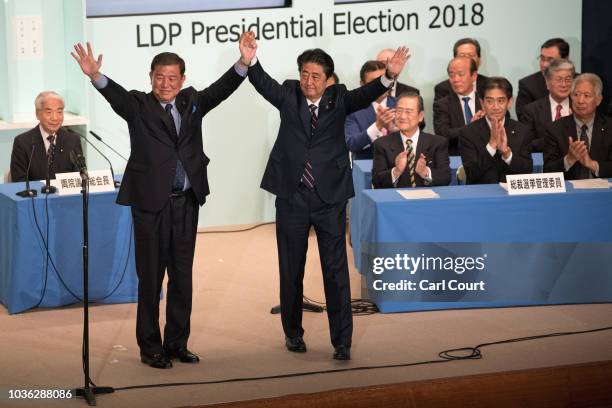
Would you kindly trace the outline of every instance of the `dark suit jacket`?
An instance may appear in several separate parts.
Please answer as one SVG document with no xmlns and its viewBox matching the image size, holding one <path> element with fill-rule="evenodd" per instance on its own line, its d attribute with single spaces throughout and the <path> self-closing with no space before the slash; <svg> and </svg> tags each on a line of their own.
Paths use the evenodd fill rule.
<svg viewBox="0 0 612 408">
<path fill-rule="evenodd" d="M 549 95 L 547 95 L 533 102 L 528 104 L 523 107 L 521 122 L 529 127 L 533 138 L 530 144 L 533 152 L 544 152 L 546 127 L 553 122 L 551 114 L 551 107 Z"/>
<path fill-rule="evenodd" d="M 527 105 L 546 96 L 548 96 L 549 92 L 547 88 L 544 75 L 539 71 L 538 71 L 519 80 L 518 87 L 518 93 L 515 106 L 518 120 L 524 123 L 523 112 L 523 108 Z"/>
<path fill-rule="evenodd" d="M 532 173 L 533 165 L 531 154 L 528 146 L 531 136 L 528 128 L 519 122 L 506 117 L 504 125 L 508 139 L 508 145 L 512 151 L 512 158 L 510 165 L 506 164 L 498 151 L 493 157 L 486 148 L 490 138 L 490 129 L 484 117 L 460 130 L 459 143 L 463 166 L 465 170 L 468 184 L 485 184 L 505 182 L 507 174 L 521 174 Z"/>
<path fill-rule="evenodd" d="M 463 110 L 463 102 L 459 100 L 456 94 L 454 92 L 442 98 L 435 101 L 433 106 L 434 114 L 434 128 L 435 134 L 446 137 L 449 142 L 449 154 L 453 156 L 459 155 L 459 130 L 466 125 Z M 475 102 L 476 111 L 481 110 L 480 98 L 477 92 L 475 94 L 476 101 Z"/>
<path fill-rule="evenodd" d="M 311 163 L 317 192 L 322 200 L 329 204 L 341 203 L 354 195 L 349 156 L 344 135 L 344 124 L 347 115 L 365 107 L 386 91 L 380 80 L 376 80 L 349 92 L 343 84 L 332 85 L 326 88 L 319 103 L 317 127 L 314 135 L 311 139 L 311 118 L 307 101 L 300 88 L 299 81 L 287 80 L 281 85 L 267 74 L 259 62 L 249 68 L 248 75 L 250 81 L 261 95 L 280 111 L 281 122 L 277 138 L 272 149 L 262 180 L 261 187 L 280 198 L 286 199 L 291 197 L 297 189 L 307 161 Z"/>
<path fill-rule="evenodd" d="M 344 129 L 346 143 L 349 150 L 352 154 L 353 160 L 362 160 L 367 159 L 371 160 L 373 156 L 372 142 L 367 133 L 367 129 L 376 121 L 376 113 L 371 103 L 367 108 L 354 112 L 347 116 Z M 387 97 L 387 107 L 392 108 L 396 107 L 396 100 L 392 97 Z"/>
<path fill-rule="evenodd" d="M 582 166 L 579 162 L 575 163 L 566 173 L 564 170 L 564 156 L 568 153 L 569 147 L 568 137 L 572 136 L 573 140 L 577 140 L 578 136 L 574 115 L 570 115 L 549 124 L 546 128 L 545 135 L 544 164 L 544 172 L 565 172 L 565 179 L 571 180 L 579 177 L 579 170 Z M 591 158 L 599 163 L 599 177 L 606 178 L 612 178 L 612 133 L 609 128 L 612 124 L 612 120 L 602 115 L 597 114 L 594 121 L 589 154 Z"/>
<path fill-rule="evenodd" d="M 39 126 L 36 127 L 26 132 L 15 137 L 12 151 L 10 167 L 11 177 L 13 182 L 25 181 L 30 155 L 32 153 L 32 161 L 30 167 L 28 180 L 41 180 L 46 179 L 48 168 L 47 155 Z M 61 127 L 58 131 L 55 146 L 53 173 L 49 177 L 54 178 L 56 173 L 79 171 L 77 167 L 73 165 L 70 159 L 70 152 L 74 150 L 77 153 L 82 154 L 82 149 L 79 136 L 69 129 Z"/>
<path fill-rule="evenodd" d="M 117 203 L 134 207 L 145 211 L 156 212 L 162 209 L 168 199 L 171 192 L 177 161 L 180 158 L 198 201 L 202 206 L 209 192 L 207 173 L 208 157 L 204 154 L 202 144 L 202 122 L 203 116 L 232 94 L 244 79 L 231 67 L 225 74 L 203 91 L 197 91 L 192 87 L 181 90 L 177 96 L 175 102 L 182 119 L 178 141 L 172 130 L 173 126 L 170 118 L 153 94 L 133 90 L 129 92 L 110 79 L 108 85 L 99 91 L 106 99 L 117 114 L 127 121 L 130 135 L 131 153 L 127 164 L 118 196 Z"/>
<path fill-rule="evenodd" d="M 436 85 L 434 89 L 434 101 L 442 98 L 452 93 L 452 88 L 448 79 L 441 82 Z M 478 95 L 483 95 L 482 90 L 484 84 L 489 77 L 479 74 L 478 73 L 476 87 Z"/>
<path fill-rule="evenodd" d="M 409 187 L 410 183 L 408 170 L 400 175 L 396 187 L 392 183 L 392 170 L 395 165 L 395 160 L 398 154 L 405 150 L 400 133 L 396 132 L 378 139 L 374 143 L 374 152 L 372 174 L 372 182 L 375 188 Z M 447 146 L 448 142 L 443 137 L 427 133 L 421 132 L 416 146 L 415 157 L 417 161 L 421 153 L 425 155 L 432 174 L 432 180 L 431 184 L 425 184 L 424 180 L 417 174 L 415 174 L 415 182 L 417 186 L 441 186 L 450 184 L 450 164 Z"/>
</svg>

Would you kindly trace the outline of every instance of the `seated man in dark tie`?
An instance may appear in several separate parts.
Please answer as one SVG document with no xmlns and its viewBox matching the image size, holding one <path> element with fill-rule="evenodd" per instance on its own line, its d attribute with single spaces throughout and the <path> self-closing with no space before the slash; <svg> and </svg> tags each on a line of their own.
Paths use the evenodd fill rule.
<svg viewBox="0 0 612 408">
<path fill-rule="evenodd" d="M 464 38 L 455 42 L 453 49 L 453 57 L 465 57 L 473 59 L 476 62 L 477 70 L 480 69 L 481 61 L 481 48 L 479 42 L 473 38 Z M 452 88 L 449 80 L 447 79 L 437 84 L 434 89 L 434 101 L 442 98 L 452 93 Z M 481 95 L 482 88 L 487 78 L 486 76 L 479 74 L 477 75 L 476 88 Z"/>
<path fill-rule="evenodd" d="M 451 87 L 453 92 L 445 97 L 439 99 L 434 102 L 434 129 L 436 134 L 445 137 L 449 140 L 449 155 L 459 155 L 458 138 L 460 129 L 476 120 L 480 119 L 484 114 L 481 108 L 478 92 L 476 92 L 477 70 L 477 64 L 473 59 L 465 57 L 458 57 L 451 60 L 448 65 L 447 70 Z"/>
<path fill-rule="evenodd" d="M 79 136 L 75 133 L 62 127 L 64 116 L 64 100 L 60 95 L 52 91 L 47 91 L 39 94 L 35 100 L 36 117 L 40 121 L 39 125 L 28 131 L 15 137 L 11 157 L 10 170 L 12 182 L 47 179 L 48 172 L 50 179 L 54 179 L 56 173 L 79 171 L 70 161 L 70 152 L 74 150 L 78 154 L 83 154 Z"/>
<path fill-rule="evenodd" d="M 459 145 L 467 184 L 483 184 L 505 182 L 507 174 L 523 174 L 532 172 L 533 166 L 529 145 L 531 138 L 529 130 L 526 126 L 505 116 L 512 103 L 512 86 L 506 78 L 498 77 L 491 77 L 485 82 L 481 104 L 485 113 L 485 117 L 476 121 L 460 130 Z"/>
<path fill-rule="evenodd" d="M 552 61 L 545 71 L 546 85 L 550 93 L 547 95 L 523 107 L 523 112 L 520 121 L 529 127 L 534 138 L 531 143 L 531 150 L 537 152 L 542 152 L 544 148 L 544 135 L 546 126 L 554 121 L 566 116 L 571 115 L 572 111 L 569 97 L 575 72 L 574 66 L 571 61 L 564 59 L 558 59 Z"/>
<path fill-rule="evenodd" d="M 545 80 L 545 71 L 552 61 L 556 59 L 565 59 L 569 58 L 570 46 L 563 38 L 552 38 L 543 43 L 540 50 L 539 61 L 540 70 L 519 80 L 519 87 L 516 102 L 516 110 L 519 121 L 523 121 L 523 108 L 527 105 L 543 97 L 548 95 L 548 91 L 547 84 Z"/>
<path fill-rule="evenodd" d="M 450 169 L 447 142 L 443 137 L 423 132 L 419 129 L 419 123 L 423 120 L 424 114 L 423 100 L 421 96 L 413 92 L 407 92 L 400 95 L 397 101 L 395 121 L 399 131 L 377 140 L 373 144 L 374 152 L 372 174 L 372 181 L 375 188 L 411 187 L 424 186 L 441 186 L 450 184 Z"/>
<path fill-rule="evenodd" d="M 595 112 L 602 100 L 602 93 L 603 87 L 601 79 L 597 75 L 590 73 L 584 73 L 574 78 L 571 95 L 573 114 L 560 119 L 548 125 L 545 132 L 544 172 L 565 172 L 565 179 L 584 179 L 596 177 L 608 178 L 612 177 L 612 135 L 610 131 L 612 121 L 608 118 Z"/>
<path fill-rule="evenodd" d="M 395 103 L 395 99 L 386 92 L 380 96 L 366 108 L 352 113 L 347 116 L 344 129 L 346 143 L 348 148 L 351 153 L 353 160 L 359 160 L 372 159 L 372 150 L 371 145 L 375 140 L 388 134 L 393 128 L 393 124 Z M 385 73 L 386 65 L 379 61 L 371 61 L 365 62 L 360 71 L 360 85 L 364 85 L 378 78 Z"/>
</svg>

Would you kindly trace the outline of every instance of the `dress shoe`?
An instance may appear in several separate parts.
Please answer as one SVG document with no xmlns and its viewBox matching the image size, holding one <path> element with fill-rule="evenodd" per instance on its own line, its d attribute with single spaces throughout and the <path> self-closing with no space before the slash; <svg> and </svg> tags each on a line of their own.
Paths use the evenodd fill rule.
<svg viewBox="0 0 612 408">
<path fill-rule="evenodd" d="M 169 360 L 176 359 L 184 363 L 199 363 L 200 359 L 197 355 L 191 352 L 186 348 L 182 347 L 184 348 L 180 348 L 172 350 L 166 350 L 166 356 Z"/>
<path fill-rule="evenodd" d="M 350 346 L 340 345 L 339 346 L 335 346 L 335 349 L 333 355 L 333 359 L 338 360 L 349 360 L 351 359 L 350 354 Z"/>
<path fill-rule="evenodd" d="M 150 366 L 154 368 L 165 369 L 172 368 L 172 362 L 162 353 L 149 354 L 145 353 L 141 353 L 141 362 Z"/>
<path fill-rule="evenodd" d="M 293 352 L 298 352 L 302 353 L 307 351 L 305 342 L 304 342 L 302 337 L 298 337 L 292 338 L 286 336 L 285 339 L 286 348 L 290 351 Z"/>
</svg>

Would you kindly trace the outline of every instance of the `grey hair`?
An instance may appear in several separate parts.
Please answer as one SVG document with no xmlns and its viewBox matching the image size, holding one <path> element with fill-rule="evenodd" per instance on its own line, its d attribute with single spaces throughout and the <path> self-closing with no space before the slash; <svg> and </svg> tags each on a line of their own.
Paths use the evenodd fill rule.
<svg viewBox="0 0 612 408">
<path fill-rule="evenodd" d="M 555 73 L 560 70 L 570 70 L 572 73 L 572 78 L 575 74 L 575 67 L 572 61 L 568 59 L 554 59 L 546 69 L 544 73 L 547 79 L 551 79 L 554 74 Z"/>
<path fill-rule="evenodd" d="M 582 73 L 575 78 L 573 82 L 571 92 L 573 93 L 578 83 L 585 82 L 590 82 L 593 87 L 597 96 L 602 96 L 603 89 L 603 85 L 601 79 L 596 74 L 590 73 Z"/>
<path fill-rule="evenodd" d="M 35 99 L 35 105 L 36 111 L 38 111 L 42 110 L 44 102 L 48 99 L 56 99 L 60 100 L 65 106 L 65 102 L 63 97 L 57 93 L 53 91 L 44 91 L 40 93 L 39 93 Z"/>
</svg>

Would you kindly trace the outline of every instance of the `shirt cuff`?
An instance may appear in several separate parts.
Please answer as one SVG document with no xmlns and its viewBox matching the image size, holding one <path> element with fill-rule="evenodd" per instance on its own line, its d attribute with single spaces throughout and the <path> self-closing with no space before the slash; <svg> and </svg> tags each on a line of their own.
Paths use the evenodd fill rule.
<svg viewBox="0 0 612 408">
<path fill-rule="evenodd" d="M 595 163 L 595 171 L 593 171 L 593 173 L 595 176 L 595 177 L 599 178 L 599 164 L 596 160 Z"/>
<path fill-rule="evenodd" d="M 565 172 L 570 171 L 568 170 L 572 167 L 570 165 L 569 167 L 567 156 L 568 155 L 564 156 L 563 162 L 564 166 L 564 170 Z"/>
<path fill-rule="evenodd" d="M 105 75 L 101 74 L 99 79 L 95 80 L 92 80 L 91 82 L 96 89 L 101 89 L 105 88 L 108 84 L 109 80 L 108 79 Z"/>
<path fill-rule="evenodd" d="M 384 135 L 382 131 L 377 128 L 376 123 L 377 122 L 373 122 L 367 129 L 367 134 L 371 141 L 373 142 L 380 137 Z"/>
<path fill-rule="evenodd" d="M 386 77 L 386 73 L 381 76 L 381 82 L 385 88 L 389 88 L 394 82 L 394 80 Z"/>
<path fill-rule="evenodd" d="M 234 69 L 236 73 L 242 77 L 246 77 L 248 72 L 248 68 L 243 68 L 239 61 L 237 61 L 234 65 Z"/>
<path fill-rule="evenodd" d="M 496 152 L 496 148 L 495 150 L 489 143 L 487 143 L 486 148 L 489 153 L 492 157 L 495 156 Z"/>
<path fill-rule="evenodd" d="M 507 165 L 510 165 L 511 162 L 513 157 L 513 152 L 511 152 L 510 156 L 506 159 L 505 160 L 502 155 L 502 158 Z"/>
<path fill-rule="evenodd" d="M 391 178 L 393 186 L 395 187 L 399 178 L 400 177 L 395 178 L 394 175 L 393 169 L 395 168 L 394 166 L 391 170 Z"/>
<path fill-rule="evenodd" d="M 432 179 L 432 173 L 430 167 L 426 167 L 427 171 L 427 176 L 424 178 L 423 179 L 426 184 L 430 184 L 433 180 Z"/>
</svg>

